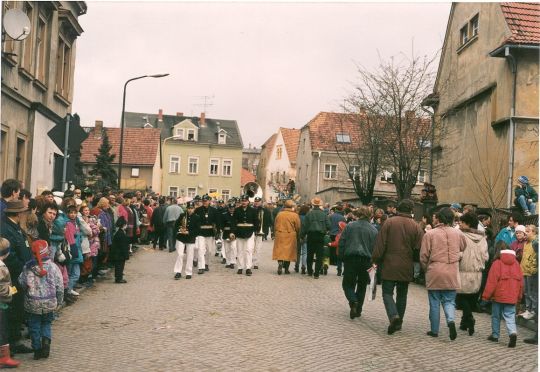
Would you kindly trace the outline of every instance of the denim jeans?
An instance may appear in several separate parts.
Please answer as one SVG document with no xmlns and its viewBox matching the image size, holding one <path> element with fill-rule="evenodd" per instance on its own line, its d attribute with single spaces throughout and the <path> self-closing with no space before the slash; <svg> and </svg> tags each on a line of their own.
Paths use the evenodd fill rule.
<svg viewBox="0 0 540 372">
<path fill-rule="evenodd" d="M 302 267 L 306 267 L 307 265 L 307 243 L 305 242 L 301 244 L 300 251 L 300 262 Z"/>
<path fill-rule="evenodd" d="M 455 317 L 455 308 L 456 290 L 428 290 L 428 296 L 430 308 L 429 312 L 429 316 L 431 328 L 431 332 L 435 334 L 439 334 L 440 318 L 440 305 L 442 305 L 446 320 L 447 324 L 454 321 Z"/>
<path fill-rule="evenodd" d="M 408 288 L 409 282 L 402 281 L 398 281 L 382 280 L 382 287 L 383 301 L 386 311 L 389 320 L 392 320 L 395 316 L 399 316 L 401 320 L 403 320 L 406 308 L 407 302 L 407 298 Z M 396 288 L 396 301 L 394 301 L 394 288 Z"/>
<path fill-rule="evenodd" d="M 51 328 L 51 324 L 53 320 L 53 312 L 41 314 L 26 313 L 27 318 L 28 328 L 31 340 L 31 345 L 34 350 L 38 350 L 42 348 L 41 342 L 43 337 L 47 337 L 50 341 L 52 338 Z"/>
<path fill-rule="evenodd" d="M 354 302 L 358 302 L 358 312 L 361 313 L 365 297 L 366 289 L 367 286 L 370 282 L 369 274 L 367 271 L 371 266 L 371 258 L 369 257 L 353 256 L 355 257 L 346 257 L 343 261 L 345 270 L 343 276 L 342 286 L 345 295 L 349 303 Z"/>
<path fill-rule="evenodd" d="M 68 289 L 72 290 L 74 286 L 77 282 L 79 280 L 80 274 L 80 264 L 76 263 L 69 263 L 67 266 L 68 274 L 69 278 L 68 283 Z"/>
<path fill-rule="evenodd" d="M 492 301 L 492 312 L 491 316 L 492 330 L 492 336 L 499 339 L 500 333 L 500 321 L 501 315 L 504 319 L 506 324 L 507 330 L 509 335 L 513 334 L 517 334 L 517 329 L 515 319 L 516 312 L 516 308 L 514 304 L 505 304 Z"/>
<path fill-rule="evenodd" d="M 533 215 L 535 214 L 536 204 L 533 202 L 528 202 L 524 195 L 522 195 L 517 198 L 517 202 L 522 209 L 524 211 L 528 211 Z"/>
<path fill-rule="evenodd" d="M 535 274 L 531 276 L 524 276 L 525 286 L 525 298 L 526 308 L 529 312 L 533 311 L 533 312 L 537 313 L 538 303 L 538 276 L 539 275 Z"/>
</svg>

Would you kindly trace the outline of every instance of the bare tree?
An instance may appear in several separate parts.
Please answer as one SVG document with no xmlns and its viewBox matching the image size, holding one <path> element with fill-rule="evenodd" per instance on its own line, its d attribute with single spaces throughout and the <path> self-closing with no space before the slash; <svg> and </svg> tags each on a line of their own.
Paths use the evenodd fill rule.
<svg viewBox="0 0 540 372">
<path fill-rule="evenodd" d="M 421 104 L 422 100 L 431 92 L 435 75 L 434 66 L 435 56 L 431 58 L 414 56 L 414 51 L 409 58 L 401 53 L 401 60 L 397 62 L 395 56 L 386 61 L 381 59 L 377 68 L 372 71 L 362 66 L 358 66 L 359 80 L 355 86 L 353 96 L 356 104 L 365 107 L 367 114 L 375 125 L 377 135 L 381 133 L 382 139 L 376 136 L 375 141 L 380 151 L 378 155 L 379 162 L 393 168 L 393 179 L 399 199 L 409 198 L 416 184 L 419 171 L 426 166 L 431 146 L 431 122 L 422 109 Z"/>
</svg>

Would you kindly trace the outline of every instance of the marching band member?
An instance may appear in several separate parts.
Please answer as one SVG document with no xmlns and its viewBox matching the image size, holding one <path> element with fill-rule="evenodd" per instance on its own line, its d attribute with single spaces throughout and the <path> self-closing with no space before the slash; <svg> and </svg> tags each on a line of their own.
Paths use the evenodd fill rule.
<svg viewBox="0 0 540 372">
<path fill-rule="evenodd" d="M 234 219 L 235 203 L 228 203 L 228 209 L 223 212 L 220 216 L 220 222 L 219 227 L 222 233 L 223 243 L 224 258 L 226 259 L 226 268 L 234 269 L 236 263 L 237 251 L 237 244 L 235 239 L 231 239 L 230 235 L 233 231 Z"/>
<path fill-rule="evenodd" d="M 201 222 L 198 245 L 199 252 L 198 254 L 199 260 L 198 264 L 199 270 L 200 275 L 201 271 L 204 267 L 204 271 L 209 271 L 209 266 L 210 256 L 215 253 L 215 241 L 216 227 L 218 220 L 217 211 L 214 207 L 210 206 L 210 198 L 206 193 L 202 198 L 202 206 L 198 207 L 195 212 L 200 218 Z M 203 257 L 203 262 L 199 259 Z"/>
<path fill-rule="evenodd" d="M 176 238 L 176 251 L 178 255 L 176 261 L 174 268 L 175 276 L 173 277 L 177 280 L 181 278 L 181 274 L 183 262 L 184 249 L 186 252 L 186 262 L 185 269 L 186 279 L 191 279 L 192 275 L 193 262 L 195 243 L 196 245 L 196 237 L 198 236 L 200 228 L 200 219 L 198 215 L 194 213 L 195 209 L 195 204 L 192 202 L 187 202 L 187 212 L 183 213 L 177 221 L 176 228 L 177 233 Z"/>
<path fill-rule="evenodd" d="M 246 194 L 241 197 L 241 206 L 234 211 L 234 222 L 233 231 L 235 232 L 230 234 L 230 239 L 237 239 L 238 259 L 238 269 L 237 274 L 242 274 L 244 267 L 246 270 L 246 276 L 252 276 L 252 259 L 254 248 L 254 234 L 258 229 L 258 223 L 257 212 L 254 208 L 250 206 L 249 198 Z"/>
<path fill-rule="evenodd" d="M 263 237 L 267 236 L 270 228 L 271 220 L 271 216 L 268 210 L 262 206 L 262 198 L 258 196 L 254 198 L 253 208 L 256 210 L 259 223 L 259 227 L 256 232 L 255 237 L 253 259 L 253 268 L 258 270 L 259 257 L 260 251 L 262 247 Z"/>
</svg>

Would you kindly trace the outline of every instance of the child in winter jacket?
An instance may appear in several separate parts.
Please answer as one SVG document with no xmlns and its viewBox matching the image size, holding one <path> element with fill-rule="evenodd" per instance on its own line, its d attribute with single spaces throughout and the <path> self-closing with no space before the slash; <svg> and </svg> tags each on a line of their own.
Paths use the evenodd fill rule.
<svg viewBox="0 0 540 372">
<path fill-rule="evenodd" d="M 26 291 L 24 306 L 28 323 L 28 327 L 35 359 L 49 358 L 51 339 L 51 326 L 53 318 L 53 313 L 62 302 L 64 292 L 63 279 L 59 269 L 49 258 L 49 250 L 47 242 L 43 240 L 37 240 L 32 243 L 32 252 L 35 258 L 27 262 L 19 278 L 19 282 Z"/>
<path fill-rule="evenodd" d="M 120 284 L 128 282 L 123 278 L 123 274 L 125 263 L 125 261 L 129 259 L 129 250 L 131 238 L 127 236 L 126 231 L 127 224 L 125 218 L 122 216 L 120 216 L 116 223 L 117 230 L 113 237 L 113 241 L 111 247 L 109 258 L 110 262 L 114 264 L 115 270 L 115 283 Z"/>
<path fill-rule="evenodd" d="M 488 338 L 489 341 L 498 342 L 500 331 L 500 320 L 501 316 L 504 318 L 510 338 L 508 347 L 515 347 L 517 339 L 517 331 L 515 319 L 516 311 L 516 305 L 521 299 L 523 292 L 523 275 L 519 264 L 516 259 L 516 252 L 509 249 L 505 249 L 500 251 L 500 258 L 495 260 L 492 265 L 489 272 L 486 286 L 482 296 L 482 300 L 492 300 L 492 333 Z"/>
<path fill-rule="evenodd" d="M 13 368 L 18 366 L 20 362 L 10 358 L 10 350 L 8 342 L 7 321 L 7 316 L 6 312 L 8 305 L 11 301 L 14 290 L 12 286 L 9 270 L 3 261 L 9 255 L 10 249 L 10 244 L 8 240 L 4 238 L 0 238 L 0 368 Z"/>
<path fill-rule="evenodd" d="M 524 276 L 525 298 L 526 310 L 518 316 L 521 316 L 525 319 L 533 319 L 537 313 L 538 287 L 538 267 L 537 262 L 538 258 L 537 254 L 538 252 L 537 229 L 536 225 L 528 225 L 526 228 L 527 241 L 524 246 L 523 255 L 520 266 Z"/>
<path fill-rule="evenodd" d="M 80 266 L 83 262 L 83 256 L 81 243 L 82 239 L 79 220 L 78 217 L 78 211 L 76 206 L 71 205 L 67 207 L 66 212 L 68 219 L 66 223 L 64 237 L 70 247 L 71 258 L 67 264 L 67 269 L 69 278 L 67 294 L 74 296 L 78 296 L 80 294 L 73 289 L 80 277 Z"/>
<path fill-rule="evenodd" d="M 522 259 L 524 246 L 527 241 L 526 230 L 525 226 L 521 225 L 518 225 L 515 229 L 515 233 L 516 239 L 510 245 L 510 249 L 512 249 L 515 253 L 516 251 L 516 258 L 519 263 Z"/>
</svg>

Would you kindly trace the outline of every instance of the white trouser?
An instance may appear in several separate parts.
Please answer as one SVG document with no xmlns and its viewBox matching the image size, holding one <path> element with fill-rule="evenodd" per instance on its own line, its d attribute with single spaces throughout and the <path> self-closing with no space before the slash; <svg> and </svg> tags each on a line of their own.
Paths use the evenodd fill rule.
<svg viewBox="0 0 540 372">
<path fill-rule="evenodd" d="M 251 269 L 253 264 L 252 259 L 254 247 L 254 235 L 250 236 L 252 237 L 246 239 L 240 238 L 236 239 L 237 243 L 238 257 L 238 269 Z"/>
<path fill-rule="evenodd" d="M 228 265 L 232 264 L 236 264 L 237 250 L 237 245 L 236 240 L 231 241 L 227 239 L 228 240 L 223 240 L 223 250 L 225 253 L 224 258 L 226 258 L 226 264 Z"/>
<path fill-rule="evenodd" d="M 254 244 L 253 260 L 253 264 L 254 266 L 258 266 L 259 260 L 259 256 L 261 248 L 262 248 L 263 240 L 262 241 L 263 236 L 261 235 L 255 235 Z"/>
<path fill-rule="evenodd" d="M 199 236 L 199 251 L 198 255 L 199 259 L 198 268 L 204 269 L 206 264 L 207 266 L 210 261 L 210 256 L 215 254 L 215 237 L 207 237 Z M 203 260 L 202 267 L 200 259 L 202 255 Z"/>
<path fill-rule="evenodd" d="M 195 262 L 198 262 L 198 255 L 200 242 L 201 236 L 197 236 L 196 238 L 194 250 L 194 254 Z M 204 269 L 204 266 L 203 267 Z"/>
<path fill-rule="evenodd" d="M 179 242 L 181 241 L 176 241 L 176 247 L 177 257 L 174 268 L 174 273 L 181 273 L 183 264 L 184 248 L 186 251 L 186 256 L 185 275 L 192 275 L 193 261 L 194 252 L 195 244 L 185 243 Z"/>
</svg>

